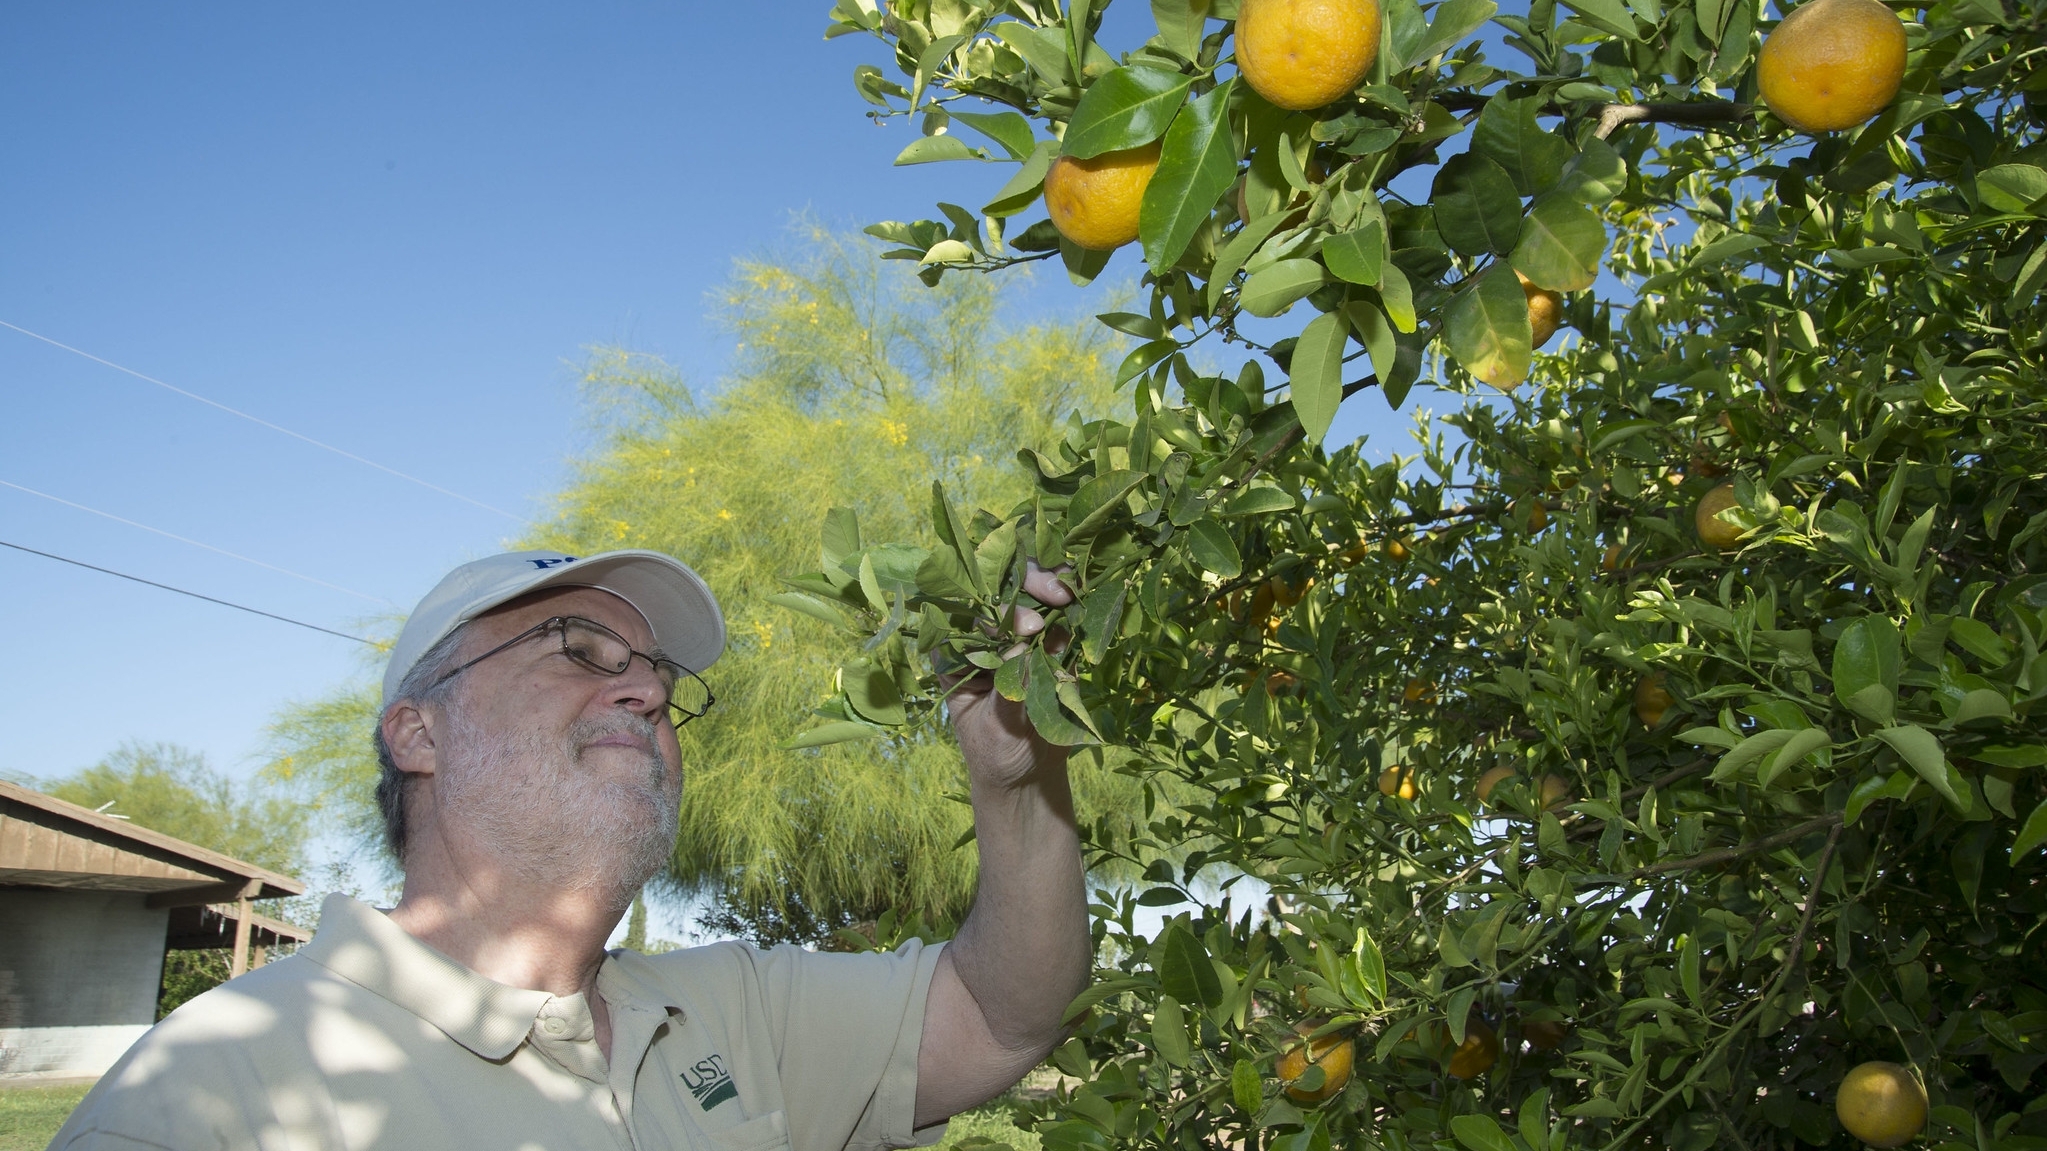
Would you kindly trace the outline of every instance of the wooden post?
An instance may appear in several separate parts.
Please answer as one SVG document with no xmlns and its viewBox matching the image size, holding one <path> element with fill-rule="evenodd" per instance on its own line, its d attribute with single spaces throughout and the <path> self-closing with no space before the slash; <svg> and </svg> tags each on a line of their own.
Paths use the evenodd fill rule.
<svg viewBox="0 0 2047 1151">
<path fill-rule="evenodd" d="M 230 971 L 230 979 L 242 975 L 249 969 L 249 958 L 252 910 L 250 900 L 245 896 L 237 900 L 236 909 L 237 919 Z"/>
<path fill-rule="evenodd" d="M 257 946 L 251 948 L 250 970 L 263 966 L 267 961 L 267 947 Z"/>
</svg>

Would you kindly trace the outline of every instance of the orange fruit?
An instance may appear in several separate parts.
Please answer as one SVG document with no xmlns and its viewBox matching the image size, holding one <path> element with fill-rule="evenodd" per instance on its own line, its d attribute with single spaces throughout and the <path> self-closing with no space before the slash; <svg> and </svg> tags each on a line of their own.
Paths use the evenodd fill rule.
<svg viewBox="0 0 2047 1151">
<path fill-rule="evenodd" d="M 1723 551 L 1735 548 L 1746 530 L 1719 517 L 1721 512 L 1738 506 L 1733 483 L 1724 483 L 1712 489 L 1702 497 L 1695 510 L 1695 527 L 1702 542 L 1710 548 Z"/>
<path fill-rule="evenodd" d="M 1560 293 L 1538 287 L 1517 270 L 1516 275 L 1526 298 L 1532 333 L 1532 348 L 1541 348 L 1561 327 L 1563 312 L 1563 299 Z"/>
<path fill-rule="evenodd" d="M 1602 555 L 1601 568 L 1605 573 L 1613 573 L 1617 571 L 1623 554 L 1623 550 L 1620 544 L 1614 544 L 1607 547 Z"/>
<path fill-rule="evenodd" d="M 1282 1082 L 1290 1084 L 1306 1073 L 1310 1060 L 1324 1071 L 1322 1086 L 1310 1090 L 1285 1087 L 1285 1094 L 1295 1102 L 1311 1104 L 1327 1100 L 1342 1090 L 1351 1078 L 1355 1052 L 1353 1041 L 1340 1033 L 1331 1033 L 1320 1038 L 1294 1045 L 1282 1054 L 1276 1065 L 1276 1073 Z M 1315 1029 L 1306 1023 L 1296 1026 L 1297 1031 L 1305 1037 Z"/>
<path fill-rule="evenodd" d="M 1542 777 L 1538 784 L 1538 803 L 1541 810 L 1548 810 L 1572 797 L 1570 783 L 1565 777 L 1553 774 L 1547 774 Z"/>
<path fill-rule="evenodd" d="M 1437 700 L 1437 690 L 1434 684 L 1418 678 L 1411 678 L 1406 683 L 1403 690 L 1403 701 L 1407 704 L 1433 705 Z"/>
<path fill-rule="evenodd" d="M 1289 672 L 1275 670 L 1265 677 L 1265 690 L 1267 695 L 1275 697 L 1292 691 L 1298 684 L 1298 679 Z"/>
<path fill-rule="evenodd" d="M 1902 20 L 1878 0 L 1809 0 L 1796 8 L 1767 36 L 1758 56 L 1757 77 L 1760 94 L 1773 113 L 1797 130 L 1808 133 L 1845 130 L 1860 124 L 1887 107 L 1898 92 L 1906 64 L 1907 35 Z"/>
<path fill-rule="evenodd" d="M 1449 1057 L 1446 1068 L 1450 1076 L 1461 1079 L 1473 1078 L 1487 1071 L 1496 1063 L 1500 1048 L 1498 1036 L 1486 1023 L 1474 1016 L 1467 1020 L 1464 1040 Z"/>
<path fill-rule="evenodd" d="M 1320 108 L 1353 91 L 1369 72 L 1379 52 L 1383 29 L 1379 0 L 1243 0 L 1235 26 L 1236 60 L 1245 81 L 1264 99 L 1280 108 L 1302 111 Z"/>
<path fill-rule="evenodd" d="M 1923 1086 L 1910 1070 L 1892 1062 L 1874 1061 L 1861 1064 L 1846 1073 L 1836 1098 L 1836 1115 L 1851 1135 L 1878 1148 L 1894 1148 L 1913 1139 L 1925 1127 L 1929 1102 Z"/>
<path fill-rule="evenodd" d="M 1396 562 L 1404 562 L 1410 558 L 1411 550 L 1403 540 L 1393 539 L 1386 543 L 1385 548 L 1388 558 Z"/>
<path fill-rule="evenodd" d="M 1568 1035 L 1569 1029 L 1568 1024 L 1558 1021 L 1532 1019 L 1521 1021 L 1521 1035 L 1533 1049 L 1548 1051 L 1559 1047 Z"/>
<path fill-rule="evenodd" d="M 1085 160 L 1062 155 L 1053 162 L 1044 179 L 1044 197 L 1049 215 L 1060 234 L 1075 245 L 1089 250 L 1112 250 L 1138 238 L 1142 197 L 1159 163 L 1160 144 L 1155 142 L 1132 149 L 1108 152 Z"/>
<path fill-rule="evenodd" d="M 1502 781 L 1513 778 L 1518 774 L 1515 769 L 1509 766 L 1501 765 L 1490 769 L 1481 775 L 1475 785 L 1475 792 L 1480 803 L 1488 803 L 1492 792 Z"/>
<path fill-rule="evenodd" d="M 1653 729 L 1660 725 L 1668 709 L 1677 702 L 1667 687 L 1667 679 L 1663 673 L 1658 672 L 1642 678 L 1635 687 L 1633 698 L 1634 710 L 1644 726 Z"/>
<path fill-rule="evenodd" d="M 1378 789 L 1384 795 L 1410 801 L 1419 797 L 1412 770 L 1400 765 L 1395 765 L 1384 770 L 1378 781 Z"/>
<path fill-rule="evenodd" d="M 1313 576 L 1304 576 L 1297 582 L 1290 582 L 1283 578 L 1275 576 L 1269 582 L 1273 589 L 1274 600 L 1279 608 L 1291 608 L 1297 605 L 1314 583 Z"/>
</svg>

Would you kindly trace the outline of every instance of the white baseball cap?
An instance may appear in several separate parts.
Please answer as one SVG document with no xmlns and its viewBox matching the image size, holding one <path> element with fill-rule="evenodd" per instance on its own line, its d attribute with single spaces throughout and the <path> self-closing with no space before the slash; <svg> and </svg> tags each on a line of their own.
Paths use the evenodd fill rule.
<svg viewBox="0 0 2047 1151">
<path fill-rule="evenodd" d="M 645 618 L 663 654 L 693 672 L 702 672 L 720 657 L 725 641 L 725 626 L 718 604 L 702 577 L 672 557 L 653 551 L 625 550 L 582 558 L 554 551 L 528 551 L 499 554 L 462 565 L 448 574 L 417 604 L 395 644 L 383 680 L 383 707 L 389 709 L 403 680 L 421 656 L 457 628 L 493 608 L 534 591 L 562 587 L 591 587 L 608 591 L 627 601 Z"/>
</svg>

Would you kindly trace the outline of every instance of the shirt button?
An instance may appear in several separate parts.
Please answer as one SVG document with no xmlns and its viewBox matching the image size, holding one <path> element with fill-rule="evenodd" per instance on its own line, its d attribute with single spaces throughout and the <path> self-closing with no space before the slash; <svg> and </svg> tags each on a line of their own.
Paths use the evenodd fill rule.
<svg viewBox="0 0 2047 1151">
<path fill-rule="evenodd" d="M 558 1018 L 548 1018 L 542 1024 L 543 1030 L 550 1035 L 560 1035 L 567 1029 L 564 1021 Z"/>
</svg>

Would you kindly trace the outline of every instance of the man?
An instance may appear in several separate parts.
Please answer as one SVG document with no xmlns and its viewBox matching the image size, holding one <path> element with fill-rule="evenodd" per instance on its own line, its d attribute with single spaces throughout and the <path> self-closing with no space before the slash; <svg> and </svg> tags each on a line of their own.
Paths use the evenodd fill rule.
<svg viewBox="0 0 2047 1151">
<path fill-rule="evenodd" d="M 458 567 L 418 605 L 393 649 L 375 741 L 385 768 L 378 794 L 404 875 L 403 898 L 387 915 L 338 894 L 327 899 L 316 938 L 299 952 L 194 999 L 153 1029 L 103 1078 L 51 1144 L 58 1149 L 689 1148 L 695 1151 L 830 1151 L 911 1146 L 935 1140 L 945 1119 L 1010 1087 L 1058 1041 L 1063 1009 L 1085 984 L 1090 958 L 1081 864 L 1063 751 L 1034 736 L 1020 708 L 972 680 L 953 696 L 949 711 L 969 769 L 982 873 L 976 906 L 951 944 L 879 955 L 838 955 L 722 944 L 654 956 L 604 952 L 604 941 L 673 845 L 682 772 L 675 728 L 712 706 L 700 674 L 723 651 L 724 623 L 708 587 L 682 563 L 649 551 L 586 557 L 522 551 Z M 1026 588 L 1048 605 L 1072 602 L 1053 576 L 1033 570 Z M 1020 610 L 1019 631 L 1042 629 L 1042 617 Z"/>
</svg>

